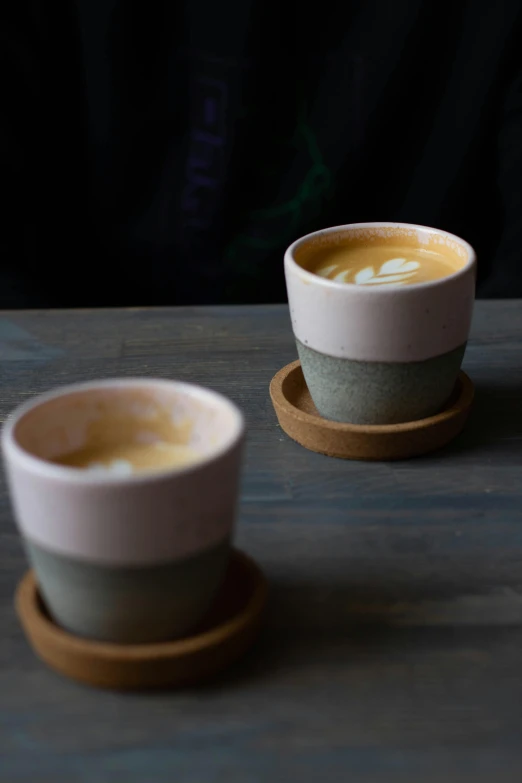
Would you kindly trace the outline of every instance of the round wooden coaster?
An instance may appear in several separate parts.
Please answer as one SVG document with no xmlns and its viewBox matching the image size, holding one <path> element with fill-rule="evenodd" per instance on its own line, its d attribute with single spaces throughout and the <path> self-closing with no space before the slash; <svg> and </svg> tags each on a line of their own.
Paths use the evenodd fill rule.
<svg viewBox="0 0 522 783">
<path fill-rule="evenodd" d="M 121 645 L 98 642 L 74 636 L 57 626 L 49 617 L 39 595 L 34 573 L 29 570 L 18 586 L 15 599 L 16 609 L 27 637 L 36 654 L 53 669 L 66 676 L 97 687 L 123 690 L 173 687 L 194 684 L 209 678 L 230 665 L 244 654 L 256 637 L 267 594 L 266 580 L 256 563 L 244 554 L 234 549 L 223 586 L 211 611 L 197 633 L 182 640 L 146 645 Z"/>
<path fill-rule="evenodd" d="M 314 406 L 302 372 L 300 361 L 295 361 L 282 368 L 273 378 L 270 385 L 270 395 L 281 427 L 290 437 L 306 448 L 329 456 L 360 460 L 395 460 L 413 457 L 438 449 L 449 442 L 461 432 L 467 418 L 474 396 L 474 385 L 464 372 L 460 371 L 453 395 L 444 409 L 434 416 L 416 421 L 392 425 L 369 426 L 335 422 L 321 417 Z"/>
</svg>

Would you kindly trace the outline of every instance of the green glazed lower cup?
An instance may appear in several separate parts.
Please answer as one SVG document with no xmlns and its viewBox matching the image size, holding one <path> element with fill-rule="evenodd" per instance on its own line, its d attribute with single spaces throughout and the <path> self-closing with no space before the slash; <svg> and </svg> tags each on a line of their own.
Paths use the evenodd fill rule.
<svg viewBox="0 0 522 783">
<path fill-rule="evenodd" d="M 332 357 L 315 351 L 296 340 L 297 348 L 304 376 L 313 401 L 320 415 L 333 421 L 365 425 L 393 424 L 424 419 L 439 412 L 452 394 L 465 352 L 466 344 L 439 356 L 422 361 L 399 363 L 357 361 Z"/>
</svg>

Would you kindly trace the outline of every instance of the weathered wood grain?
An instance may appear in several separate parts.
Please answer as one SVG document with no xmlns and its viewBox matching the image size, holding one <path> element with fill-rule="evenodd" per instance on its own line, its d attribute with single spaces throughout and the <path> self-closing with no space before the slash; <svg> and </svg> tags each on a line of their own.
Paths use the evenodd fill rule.
<svg viewBox="0 0 522 783">
<path fill-rule="evenodd" d="M 272 584 L 271 605 L 262 642 L 248 660 L 217 686 L 191 693 L 126 696 L 90 691 L 58 678 L 36 661 L 26 644 L 12 610 L 12 593 L 25 565 L 2 483 L 0 498 L 0 781 L 183 781 L 211 783 L 215 781 L 367 781 L 373 783 L 452 781 L 521 781 L 522 775 L 522 322 L 521 302 L 479 302 L 464 367 L 477 386 L 476 407 L 464 435 L 438 454 L 410 462 L 374 464 L 337 461 L 305 451 L 280 432 L 268 398 L 268 384 L 275 371 L 296 356 L 285 307 L 0 313 L 0 420 L 21 400 L 57 385 L 92 378 L 125 375 L 171 377 L 201 382 L 228 394 L 245 409 L 250 431 L 237 542 L 261 562 Z"/>
</svg>

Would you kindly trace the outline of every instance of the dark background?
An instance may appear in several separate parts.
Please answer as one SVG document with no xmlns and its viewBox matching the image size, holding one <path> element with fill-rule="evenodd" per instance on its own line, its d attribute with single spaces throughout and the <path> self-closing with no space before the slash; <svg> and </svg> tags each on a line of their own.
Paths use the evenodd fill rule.
<svg viewBox="0 0 522 783">
<path fill-rule="evenodd" d="M 142 0 L 86 0 L 46 2 L 5 2 L 0 9 L 1 102 L 0 121 L 0 185 L 5 195 L 0 226 L 0 307 L 39 307 L 271 302 L 285 301 L 282 258 L 285 247 L 298 236 L 323 226 L 367 220 L 398 220 L 434 226 L 459 234 L 475 246 L 479 260 L 478 296 L 489 297 L 522 296 L 522 47 L 521 2 L 347 0 L 343 5 L 329 0 L 309 6 L 277 0 L 199 0 L 147 3 Z"/>
</svg>

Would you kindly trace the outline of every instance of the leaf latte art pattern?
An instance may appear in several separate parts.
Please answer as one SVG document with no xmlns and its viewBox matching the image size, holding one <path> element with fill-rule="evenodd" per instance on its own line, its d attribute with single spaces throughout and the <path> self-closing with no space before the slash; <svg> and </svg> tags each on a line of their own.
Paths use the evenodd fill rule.
<svg viewBox="0 0 522 783">
<path fill-rule="evenodd" d="M 374 266 L 366 266 L 356 271 L 349 269 L 339 269 L 340 264 L 330 265 L 316 271 L 318 275 L 337 282 L 352 283 L 359 285 L 401 285 L 409 282 L 420 268 L 421 264 L 417 261 L 408 261 L 404 258 L 393 258 L 383 263 L 376 271 Z"/>
</svg>

